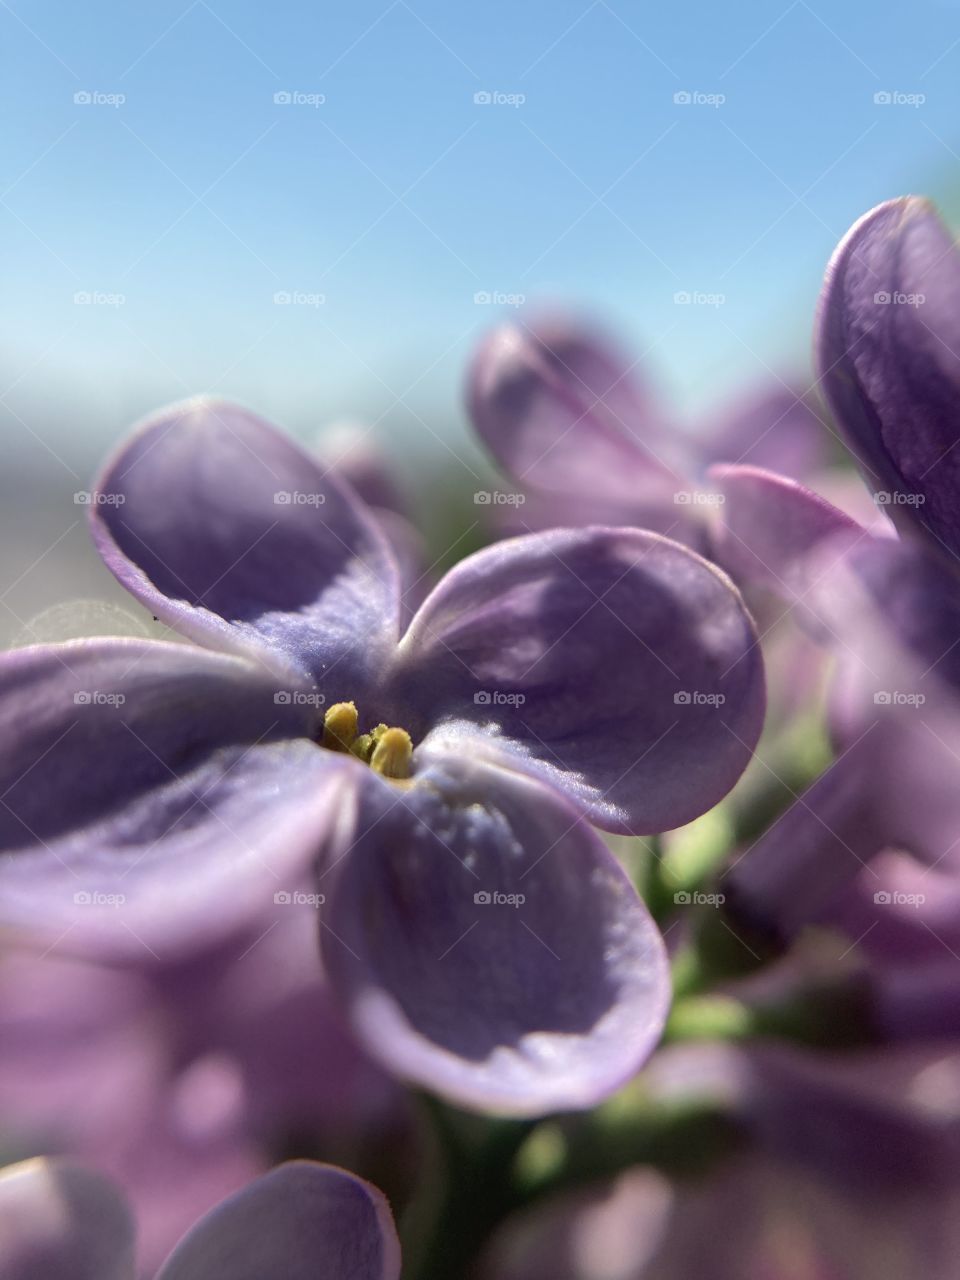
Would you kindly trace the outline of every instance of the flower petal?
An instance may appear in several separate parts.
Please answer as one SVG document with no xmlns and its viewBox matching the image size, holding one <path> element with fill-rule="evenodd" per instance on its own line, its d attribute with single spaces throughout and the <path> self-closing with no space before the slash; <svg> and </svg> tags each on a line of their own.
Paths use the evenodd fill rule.
<svg viewBox="0 0 960 1280">
<path fill-rule="evenodd" d="M 619 1086 L 646 1059 L 658 1040 L 670 998 L 664 945 L 646 909 L 609 850 L 577 813 L 541 784 L 481 763 L 450 760 L 430 768 L 404 789 L 379 782 L 358 789 L 356 824 L 341 836 L 319 881 L 327 897 L 321 932 L 325 966 L 363 1045 L 388 1069 L 466 1106 L 507 1114 L 528 1115 L 590 1106 Z"/>
<path fill-rule="evenodd" d="M 763 668 L 753 624 L 735 588 L 718 569 L 676 542 L 638 530 L 593 529 L 536 534 L 501 543 L 461 562 L 427 598 L 401 642 L 391 689 L 400 706 L 431 709 L 416 728 L 434 728 L 419 750 L 423 759 L 461 749 L 484 753 L 551 781 L 578 802 L 598 825 L 614 830 L 649 832 L 666 830 L 694 819 L 725 795 L 747 764 L 763 723 Z"/>
<path fill-rule="evenodd" d="M 357 697 L 358 685 L 396 639 L 399 615 L 397 570 L 382 534 L 359 503 L 307 454 L 266 423 L 232 404 L 196 399 L 163 411 L 143 424 L 106 467 L 97 484 L 91 510 L 94 537 L 102 557 L 121 582 L 164 622 L 201 643 L 230 650 L 266 652 L 328 686 L 331 701 Z"/>
<path fill-rule="evenodd" d="M 5 1280 L 92 1280 L 134 1280 L 134 1229 L 130 1211 L 117 1190 L 105 1178 L 61 1160 L 35 1159 L 0 1170 L 0 1272 Z"/>
<path fill-rule="evenodd" d="M 340 770 L 339 759 L 309 740 L 311 708 L 290 699 L 277 703 L 276 681 L 246 661 L 180 645 L 128 639 L 79 641 L 12 652 L 0 659 L 0 877 L 3 889 L 0 922 L 72 947 L 133 951 L 146 963 L 154 953 L 202 946 L 262 910 L 276 888 L 305 870 L 319 844 Z"/>
<path fill-rule="evenodd" d="M 474 426 L 505 472 L 519 485 L 576 495 L 597 487 L 614 502 L 636 503 L 651 485 L 671 494 L 684 484 L 665 460 L 667 447 L 648 396 L 637 383 L 634 365 L 609 340 L 581 322 L 550 316 L 537 321 L 520 319 L 500 326 L 485 338 L 474 356 L 469 373 L 467 399 Z"/>
<path fill-rule="evenodd" d="M 157 1280 L 260 1280 L 267 1276 L 297 1280 L 399 1280 L 401 1254 L 388 1202 L 378 1189 L 336 1166 L 296 1160 L 279 1166 L 208 1213 L 187 1235 L 164 1265 Z"/>
<path fill-rule="evenodd" d="M 817 350 L 823 388 L 847 442 L 872 490 L 890 495 L 890 514 L 905 528 L 919 529 L 955 555 L 960 549 L 960 448 L 960 255 L 930 202 L 909 196 L 882 204 L 860 219 L 841 242 L 827 270 L 818 317 Z"/>
<path fill-rule="evenodd" d="M 787 599 L 796 599 L 809 588 L 811 557 L 818 545 L 842 533 L 852 538 L 864 531 L 856 522 L 810 489 L 791 479 L 755 466 L 738 465 L 718 465 L 711 468 L 708 475 L 724 497 L 721 507 L 722 523 L 713 536 L 716 559 L 741 585 L 762 586 Z"/>
</svg>

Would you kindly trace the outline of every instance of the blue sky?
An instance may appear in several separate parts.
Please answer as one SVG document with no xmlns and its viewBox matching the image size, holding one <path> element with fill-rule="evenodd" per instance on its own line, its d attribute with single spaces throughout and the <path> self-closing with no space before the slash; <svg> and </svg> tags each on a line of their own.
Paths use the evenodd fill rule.
<svg viewBox="0 0 960 1280">
<path fill-rule="evenodd" d="M 623 0 L 562 0 L 452 5 L 433 0 L 366 0 L 345 4 L 154 0 L 148 4 L 7 0 L 0 5 L 4 131 L 0 151 L 0 263 L 6 303 L 0 316 L 0 412 L 13 446 L 44 464 L 47 446 L 96 452 L 135 416 L 193 391 L 213 390 L 236 397 L 303 432 L 345 415 L 377 422 L 381 434 L 426 448 L 465 437 L 458 386 L 474 338 L 510 306 L 475 302 L 478 292 L 581 304 L 617 325 L 680 407 L 692 411 L 769 372 L 805 368 L 813 308 L 825 260 L 852 220 L 879 200 L 909 190 L 928 191 L 960 215 L 960 5 L 920 0 L 909 7 L 853 3 L 628 4 Z M 680 291 L 723 297 L 721 305 L 676 305 Z"/>
</svg>

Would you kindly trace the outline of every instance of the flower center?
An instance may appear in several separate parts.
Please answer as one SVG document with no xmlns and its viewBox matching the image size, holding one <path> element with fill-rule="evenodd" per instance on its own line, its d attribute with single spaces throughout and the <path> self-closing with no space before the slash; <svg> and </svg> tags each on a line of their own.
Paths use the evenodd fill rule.
<svg viewBox="0 0 960 1280">
<path fill-rule="evenodd" d="M 413 745 L 409 734 L 402 728 L 379 724 L 369 732 L 360 735 L 357 709 L 353 702 L 342 702 L 329 707 L 324 718 L 322 745 L 327 749 L 353 755 L 387 778 L 401 780 L 409 778 Z"/>
</svg>

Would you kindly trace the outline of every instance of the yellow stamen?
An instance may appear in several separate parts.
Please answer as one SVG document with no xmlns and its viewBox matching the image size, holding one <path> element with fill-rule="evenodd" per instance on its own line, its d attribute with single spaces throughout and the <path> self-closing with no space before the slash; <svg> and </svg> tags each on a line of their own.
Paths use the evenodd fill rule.
<svg viewBox="0 0 960 1280">
<path fill-rule="evenodd" d="M 325 713 L 322 744 L 327 749 L 342 752 L 350 752 L 357 737 L 358 725 L 358 714 L 354 702 L 341 702 L 330 707 Z"/>
<path fill-rule="evenodd" d="M 409 777 L 413 746 L 409 734 L 401 728 L 393 727 L 385 728 L 381 726 L 382 732 L 374 731 L 376 741 L 370 761 L 370 767 L 384 776 L 393 779 L 405 779 Z"/>
</svg>

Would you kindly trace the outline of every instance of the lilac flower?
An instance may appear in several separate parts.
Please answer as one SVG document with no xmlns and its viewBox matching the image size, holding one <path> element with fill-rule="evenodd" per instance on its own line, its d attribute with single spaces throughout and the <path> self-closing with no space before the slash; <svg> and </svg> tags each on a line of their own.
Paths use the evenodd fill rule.
<svg viewBox="0 0 960 1280">
<path fill-rule="evenodd" d="M 634 529 L 559 531 L 508 541 L 463 561 L 432 591 L 401 636 L 400 586 L 389 547 L 356 498 L 271 427 L 232 405 L 193 401 L 149 420 L 105 467 L 91 505 L 95 542 L 118 579 L 167 625 L 217 652 L 164 642 L 99 640 L 22 650 L 0 662 L 3 924 L 67 944 L 165 960 L 212 943 L 260 917 L 270 896 L 282 920 L 292 892 L 315 864 L 323 956 L 332 982 L 364 1047 L 389 1069 L 469 1105 L 520 1113 L 589 1105 L 634 1071 L 657 1040 L 669 998 L 662 941 L 626 876 L 585 819 L 616 831 L 650 832 L 685 823 L 711 806 L 735 783 L 756 741 L 763 715 L 762 671 L 751 620 L 726 576 L 677 543 Z"/>
<path fill-rule="evenodd" d="M 526 493 L 526 501 L 511 525 L 517 530 L 576 524 L 615 523 L 655 529 L 702 550 L 708 546 L 708 504 L 699 504 L 704 468 L 717 460 L 773 466 L 790 474 L 807 474 L 823 461 L 823 430 L 815 404 L 781 383 L 722 411 L 692 434 L 672 424 L 638 376 L 637 367 L 609 338 L 584 321 L 549 315 L 505 323 L 486 337 L 474 355 L 467 382 L 467 405 L 477 432 L 507 476 Z"/>
<path fill-rule="evenodd" d="M 397 1280 L 400 1273 L 400 1251 L 389 1206 L 377 1188 L 336 1167 L 303 1161 L 281 1165 L 224 1201 L 196 1223 L 159 1270 L 156 1280 L 261 1280 L 265 1274 L 291 1280 Z M 34 1160 L 0 1171 L 0 1273 L 8 1280 L 133 1280 L 136 1275 L 134 1224 L 123 1196 L 109 1181 L 78 1166 L 58 1160 Z"/>
<path fill-rule="evenodd" d="M 859 221 L 840 245 L 829 267 L 820 306 L 817 343 L 823 386 L 839 425 L 875 497 L 900 528 L 901 539 L 867 530 L 797 484 L 758 469 L 727 467 L 714 472 L 727 497 L 719 558 L 741 582 L 757 582 L 784 595 L 840 654 L 831 708 L 839 759 L 741 862 L 730 877 L 734 903 L 744 915 L 787 938 L 807 921 L 819 918 L 884 847 L 899 848 L 956 876 L 960 812 L 957 763 L 960 738 L 960 578 L 956 524 L 960 361 L 956 355 L 960 294 L 960 257 L 928 202 L 908 197 L 881 205 Z M 881 900 L 885 890 L 876 870 L 865 872 Z"/>
</svg>

